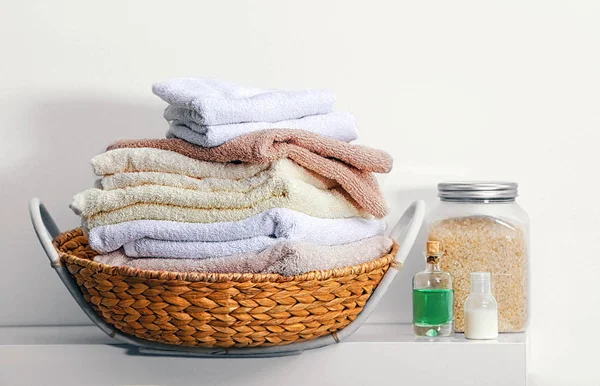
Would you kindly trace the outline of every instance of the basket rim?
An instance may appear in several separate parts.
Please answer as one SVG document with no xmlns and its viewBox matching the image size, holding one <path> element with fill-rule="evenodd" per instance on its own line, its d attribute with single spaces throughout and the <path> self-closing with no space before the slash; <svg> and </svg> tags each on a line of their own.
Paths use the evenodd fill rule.
<svg viewBox="0 0 600 386">
<path fill-rule="evenodd" d="M 171 280 L 191 282 L 271 282 L 277 283 L 295 281 L 299 282 L 315 280 L 323 280 L 361 274 L 381 268 L 391 264 L 394 268 L 399 268 L 402 264 L 394 260 L 399 249 L 399 245 L 395 241 L 389 253 L 374 260 L 357 265 L 320 271 L 314 271 L 294 276 L 285 276 L 278 274 L 229 273 L 183 272 L 144 270 L 138 268 L 118 266 L 112 266 L 96 262 L 90 259 L 83 258 L 61 251 L 59 247 L 75 237 L 84 235 L 81 228 L 76 228 L 60 234 L 53 240 L 53 244 L 59 255 L 60 261 L 90 269 L 97 273 L 101 273 L 113 276 L 124 276 L 143 279 Z"/>
</svg>

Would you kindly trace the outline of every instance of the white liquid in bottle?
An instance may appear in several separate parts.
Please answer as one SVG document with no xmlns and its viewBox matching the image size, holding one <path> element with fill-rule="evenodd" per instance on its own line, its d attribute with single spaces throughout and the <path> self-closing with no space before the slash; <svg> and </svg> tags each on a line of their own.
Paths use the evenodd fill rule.
<svg viewBox="0 0 600 386">
<path fill-rule="evenodd" d="M 498 335 L 498 320 L 497 303 L 491 291 L 490 272 L 473 272 L 471 275 L 471 292 L 465 303 L 464 309 L 465 329 L 465 337 L 468 339 L 495 339 Z"/>
<path fill-rule="evenodd" d="M 473 309 L 465 311 L 465 337 L 469 339 L 495 339 L 498 335 L 498 315 L 496 309 Z"/>
</svg>

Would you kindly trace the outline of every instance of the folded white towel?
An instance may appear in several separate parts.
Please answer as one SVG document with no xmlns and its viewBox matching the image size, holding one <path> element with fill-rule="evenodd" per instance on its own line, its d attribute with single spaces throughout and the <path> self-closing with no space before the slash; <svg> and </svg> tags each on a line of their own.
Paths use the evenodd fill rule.
<svg viewBox="0 0 600 386">
<path fill-rule="evenodd" d="M 189 109 L 193 121 L 203 125 L 215 125 L 248 122 L 275 122 L 305 117 L 311 115 L 333 113 L 335 102 L 335 96 L 332 92 L 324 90 L 303 90 L 289 91 L 267 90 L 245 87 L 219 80 L 212 79 L 175 78 L 153 84 L 153 92 L 162 99 L 173 106 Z"/>
<path fill-rule="evenodd" d="M 345 244 L 381 234 L 385 231 L 385 222 L 381 220 L 370 220 L 358 218 L 338 219 L 328 219 L 313 217 L 293 210 L 282 208 L 274 208 L 243 220 L 232 222 L 202 223 L 186 223 L 169 221 L 143 220 L 132 221 L 97 227 L 89 231 L 89 242 L 91 247 L 101 253 L 111 252 L 125 246 L 126 254 L 133 257 L 156 257 L 200 258 L 222 256 L 252 251 L 257 251 L 284 241 L 296 241 L 324 245 L 332 245 Z"/>
<path fill-rule="evenodd" d="M 165 111 L 164 117 L 172 124 L 169 132 L 176 136 L 183 131 L 192 130 L 195 134 L 195 139 L 193 143 L 206 147 L 215 147 L 235 138 L 256 131 L 271 129 L 301 129 L 333 138 L 342 141 L 349 142 L 357 139 L 358 135 L 355 119 L 352 114 L 343 112 L 307 116 L 302 118 L 275 122 L 252 122 L 216 125 L 203 125 L 193 120 L 192 110 L 173 106 L 169 106 Z"/>
</svg>

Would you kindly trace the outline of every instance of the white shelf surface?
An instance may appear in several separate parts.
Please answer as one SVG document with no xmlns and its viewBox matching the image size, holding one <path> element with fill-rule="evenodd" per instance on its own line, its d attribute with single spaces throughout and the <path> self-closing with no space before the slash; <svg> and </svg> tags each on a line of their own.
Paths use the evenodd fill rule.
<svg viewBox="0 0 600 386">
<path fill-rule="evenodd" d="M 0 327 L 0 385 L 145 385 L 247 385 L 300 385 L 304 386 L 335 385 L 462 385 L 505 385 L 518 386 L 526 384 L 526 364 L 527 342 L 526 334 L 502 334 L 495 341 L 468 341 L 460 333 L 448 338 L 414 338 L 410 325 L 386 324 L 382 325 L 368 324 L 362 327 L 350 338 L 342 343 L 290 357 L 256 359 L 165 357 L 132 355 L 127 346 L 117 344 L 94 326 L 24 327 Z"/>
</svg>

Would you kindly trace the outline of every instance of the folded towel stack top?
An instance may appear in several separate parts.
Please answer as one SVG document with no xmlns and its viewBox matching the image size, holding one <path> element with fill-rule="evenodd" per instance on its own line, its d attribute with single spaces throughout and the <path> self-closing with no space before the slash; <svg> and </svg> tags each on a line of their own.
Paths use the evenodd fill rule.
<svg viewBox="0 0 600 386">
<path fill-rule="evenodd" d="M 148 269 L 183 271 L 270 273 L 290 275 L 363 263 L 380 257 L 391 249 L 392 241 L 382 235 L 386 225 L 381 219 L 387 212 L 387 206 L 372 172 L 385 173 L 391 169 L 392 160 L 385 152 L 347 143 L 357 138 L 355 119 L 348 113 L 334 112 L 335 97 L 331 92 L 320 90 L 283 91 L 247 88 L 216 80 L 180 78 L 154 84 L 153 92 L 169 104 L 164 115 L 170 125 L 166 139 L 127 140 L 116 142 L 91 161 L 94 173 L 100 177 L 95 188 L 77 194 L 70 207 L 80 216 L 91 247 L 100 253 L 94 260 L 102 263 Z"/>
</svg>

